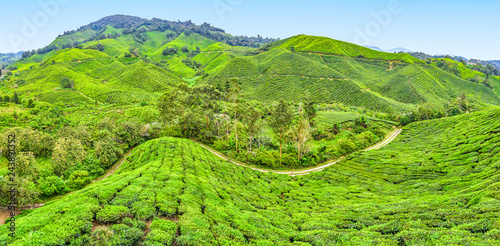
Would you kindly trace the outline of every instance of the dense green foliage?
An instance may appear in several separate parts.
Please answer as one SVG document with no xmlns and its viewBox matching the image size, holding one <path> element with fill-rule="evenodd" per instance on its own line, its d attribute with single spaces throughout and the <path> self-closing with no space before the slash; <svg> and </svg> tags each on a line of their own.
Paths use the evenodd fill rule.
<svg viewBox="0 0 500 246">
<path fill-rule="evenodd" d="M 36 102 L 32 108 L 12 107 L 13 113 L 0 112 L 0 152 L 2 156 L 0 160 L 0 203 L 3 207 L 9 200 L 7 177 L 8 173 L 7 164 L 8 149 L 6 140 L 9 133 L 14 133 L 17 139 L 16 146 L 16 157 L 17 167 L 15 171 L 19 179 L 21 189 L 32 189 L 32 193 L 18 194 L 24 199 L 18 204 L 22 207 L 35 203 L 72 190 L 77 190 L 82 188 L 94 179 L 104 174 L 107 169 L 122 157 L 123 153 L 145 141 L 159 136 L 162 126 L 155 121 L 158 117 L 158 112 L 152 106 L 138 107 L 124 107 L 120 108 L 111 106 L 91 107 L 66 107 L 60 104 L 51 105 L 46 103 Z"/>
<path fill-rule="evenodd" d="M 262 46 L 272 39 L 233 37 L 208 24 L 197 26 L 190 22 L 172 22 L 125 16 L 111 16 L 60 36 L 50 45 L 40 50 L 25 52 L 24 58 L 11 65 L 0 81 L 0 205 L 7 205 L 10 197 L 6 138 L 11 133 L 16 133 L 16 195 L 20 207 L 46 202 L 40 209 L 25 210 L 17 218 L 16 238 L 7 237 L 7 225 L 0 226 L 0 245 L 495 245 L 500 243 L 499 163 L 500 113 L 500 79 L 484 69 L 447 59 L 419 60 L 409 55 L 379 52 L 355 45 L 326 38 L 301 35 Z M 324 171 L 296 177 L 256 171 L 221 159 L 195 141 L 201 142 L 229 158 L 251 167 L 278 170 L 302 169 L 338 161 Z M 405 126 L 401 135 L 387 147 L 366 153 L 360 151 L 385 139 L 389 133 L 399 132 L 401 126 Z"/>
<path fill-rule="evenodd" d="M 257 245 L 402 245 L 498 245 L 500 207 L 498 189 L 500 171 L 498 139 L 500 110 L 492 110 L 462 116 L 416 123 L 406 127 L 399 139 L 381 150 L 356 154 L 322 172 L 305 176 L 291 177 L 269 173 L 262 173 L 224 161 L 191 141 L 171 138 L 150 141 L 135 149 L 116 175 L 88 187 L 18 218 L 18 234 L 14 241 L 6 236 L 1 237 L 0 242 L 18 245 L 38 243 L 79 245 L 90 240 L 109 240 L 112 245 L 136 245 L 143 240 L 149 243 L 160 242 L 182 245 L 246 244 Z M 109 231 L 106 238 L 99 238 L 94 234 Z M 141 221 L 154 221 L 148 229 Z M 1 236 L 7 229 L 5 225 L 0 227 Z M 92 222 L 100 229 L 93 231 Z"/>
</svg>

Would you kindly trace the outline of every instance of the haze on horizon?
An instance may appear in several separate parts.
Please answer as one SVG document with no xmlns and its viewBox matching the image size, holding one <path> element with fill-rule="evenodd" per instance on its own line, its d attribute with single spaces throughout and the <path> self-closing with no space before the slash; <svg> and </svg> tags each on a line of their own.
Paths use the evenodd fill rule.
<svg viewBox="0 0 500 246">
<path fill-rule="evenodd" d="M 500 50 L 496 47 L 500 34 L 496 31 L 500 16 L 496 13 L 500 8 L 500 2 L 488 0 L 469 1 L 459 0 L 455 1 L 447 0 L 439 1 L 421 0 L 417 1 L 407 0 L 339 0 L 335 1 L 319 0 L 306 1 L 218 0 L 195 0 L 183 1 L 161 0 L 84 1 L 68 0 L 20 0 L 3 3 L 0 30 L 0 54 L 41 48 L 49 44 L 59 35 L 110 15 L 121 14 L 136 16 L 149 19 L 154 18 L 185 21 L 190 20 L 197 24 L 208 23 L 224 29 L 229 34 L 236 35 L 272 37 L 282 39 L 301 34 L 324 36 L 357 44 L 375 46 L 385 49 L 403 47 L 413 51 L 420 51 L 430 54 L 450 54 L 485 60 L 500 60 Z M 30 24 L 34 31 L 28 32 Z"/>
</svg>

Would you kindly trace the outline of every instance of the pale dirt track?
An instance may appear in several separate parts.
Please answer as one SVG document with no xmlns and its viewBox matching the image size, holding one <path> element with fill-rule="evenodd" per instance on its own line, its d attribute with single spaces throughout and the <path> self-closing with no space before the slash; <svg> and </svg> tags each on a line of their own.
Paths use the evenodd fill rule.
<svg viewBox="0 0 500 246">
<path fill-rule="evenodd" d="M 266 170 L 253 167 L 231 160 L 221 154 L 210 148 L 200 143 L 197 143 L 201 146 L 217 156 L 222 159 L 230 162 L 237 165 L 247 167 L 253 170 L 263 172 L 270 172 L 280 174 L 285 174 L 291 176 L 297 176 L 310 174 L 314 172 L 318 172 L 323 170 L 328 167 L 333 165 L 343 159 L 341 158 L 336 160 L 320 166 L 298 171 L 292 170 L 287 171 L 279 170 L 281 171 L 273 170 Z M 387 145 L 391 142 L 401 133 L 402 129 L 397 129 L 387 138 L 383 141 L 375 145 L 364 150 L 364 151 L 368 151 L 381 148 Z"/>
<path fill-rule="evenodd" d="M 223 155 L 200 143 L 198 143 L 199 145 L 220 158 L 228 161 L 236 165 L 246 167 L 256 171 L 263 172 L 269 172 L 286 175 L 293 176 L 297 176 L 306 175 L 324 170 L 324 169 L 333 165 L 343 159 L 341 158 L 327 164 L 303 170 L 294 171 L 294 170 L 287 171 L 279 170 L 281 171 L 273 170 L 266 170 L 253 167 L 234 161 L 229 159 Z M 397 129 L 387 138 L 384 141 L 366 149 L 363 151 L 368 151 L 380 148 L 387 145 L 391 142 L 401 133 L 402 129 Z M 91 183 L 97 182 L 103 180 L 109 176 L 113 175 L 114 173 L 121 165 L 131 153 L 133 149 L 132 149 L 127 153 L 126 153 L 116 166 L 110 171 L 100 180 L 96 180 Z M 0 209 L 0 225 L 4 222 L 3 217 L 8 218 L 8 214 Z M 32 209 L 42 207 L 44 203 L 40 204 L 36 204 L 32 207 L 27 209 Z"/>
</svg>

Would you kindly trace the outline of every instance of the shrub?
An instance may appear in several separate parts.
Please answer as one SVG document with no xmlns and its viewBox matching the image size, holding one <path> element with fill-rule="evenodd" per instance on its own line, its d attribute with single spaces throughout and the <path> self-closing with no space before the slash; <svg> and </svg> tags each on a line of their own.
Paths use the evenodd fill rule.
<svg viewBox="0 0 500 246">
<path fill-rule="evenodd" d="M 83 188 L 86 184 L 90 183 L 91 179 L 89 176 L 88 172 L 84 170 L 80 170 L 78 171 L 74 171 L 66 182 L 69 188 L 78 189 Z"/>
<path fill-rule="evenodd" d="M 130 213 L 129 208 L 128 208 L 124 206 L 111 205 L 107 205 L 97 213 L 96 218 L 99 222 L 104 223 L 109 223 L 118 222 L 120 219 L 130 215 Z"/>
<path fill-rule="evenodd" d="M 67 188 L 64 182 L 60 177 L 56 176 L 51 176 L 44 178 L 40 178 L 38 181 L 38 187 L 40 191 L 40 192 L 43 196 L 50 197 L 50 196 L 64 193 Z"/>
<path fill-rule="evenodd" d="M 177 230 L 177 227 L 175 223 L 169 220 L 165 220 L 156 218 L 149 227 L 151 231 L 146 238 L 144 245 L 171 245 L 171 241 L 172 242 Z"/>
<path fill-rule="evenodd" d="M 137 245 L 137 243 L 145 233 L 142 230 L 122 224 L 112 225 L 111 230 L 112 230 L 114 234 L 113 241 L 112 245 Z"/>
</svg>

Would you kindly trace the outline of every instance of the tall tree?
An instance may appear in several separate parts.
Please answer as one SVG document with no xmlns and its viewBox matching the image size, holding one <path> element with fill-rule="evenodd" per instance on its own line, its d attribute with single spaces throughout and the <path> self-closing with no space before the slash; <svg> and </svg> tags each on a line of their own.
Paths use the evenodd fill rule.
<svg viewBox="0 0 500 246">
<path fill-rule="evenodd" d="M 288 103 L 284 99 L 280 99 L 278 104 L 272 113 L 271 126 L 273 130 L 278 136 L 278 140 L 280 144 L 280 165 L 282 162 L 282 148 L 284 140 L 285 135 L 290 128 L 292 121 L 293 117 L 293 113 Z"/>
<path fill-rule="evenodd" d="M 54 173 L 60 177 L 66 169 L 77 164 L 84 160 L 86 153 L 80 141 L 76 139 L 70 138 L 59 138 L 56 143 L 53 151 L 52 158 Z"/>
<path fill-rule="evenodd" d="M 305 99 L 304 108 L 307 118 L 307 119 L 311 125 L 314 125 L 314 118 L 316 117 L 317 113 L 317 109 L 316 109 L 314 101 L 309 98 Z"/>
<path fill-rule="evenodd" d="M 300 161 L 305 154 L 309 151 L 309 147 L 307 144 L 311 137 L 309 120 L 308 122 L 306 115 L 299 110 L 299 116 L 296 128 L 295 135 L 296 133 L 295 141 L 295 145 L 297 149 L 298 155 L 298 161 Z"/>
<path fill-rule="evenodd" d="M 231 103 L 233 103 L 233 108 L 234 128 L 236 150 L 237 154 L 239 152 L 238 145 L 238 137 L 237 126 L 239 110 L 239 101 L 241 88 L 240 87 L 237 79 L 231 79 L 230 84 L 230 89 L 228 94 L 228 98 Z"/>
<path fill-rule="evenodd" d="M 13 99 L 12 100 L 15 104 L 19 104 L 19 98 L 17 92 L 14 92 Z"/>
<path fill-rule="evenodd" d="M 199 103 L 201 105 L 202 111 L 206 121 L 206 127 L 209 131 L 210 121 L 210 117 L 212 117 L 214 113 L 218 113 L 220 110 L 220 101 L 222 97 L 222 93 L 212 85 L 203 85 L 192 88 L 194 92 Z"/>
<path fill-rule="evenodd" d="M 259 109 L 255 108 L 252 104 L 248 103 L 245 107 L 245 116 L 244 120 L 247 125 L 247 132 L 249 136 L 249 146 L 248 151 L 251 152 L 252 150 L 252 146 L 253 140 L 259 129 L 259 127 L 257 124 L 258 120 L 262 117 L 262 113 Z"/>
<path fill-rule="evenodd" d="M 190 89 L 184 85 L 180 85 L 163 94 L 158 103 L 157 106 L 160 112 L 160 117 L 162 118 L 164 127 L 167 123 L 174 124 L 175 120 L 180 117 L 183 117 L 185 112 L 186 106 L 183 102 L 187 100 Z"/>
</svg>

